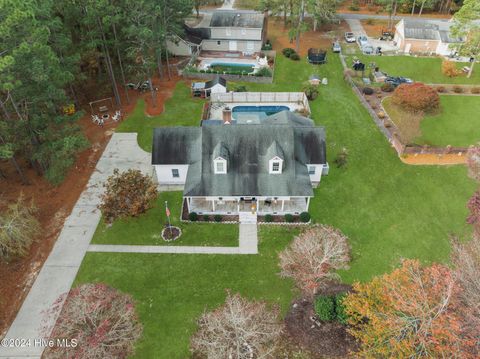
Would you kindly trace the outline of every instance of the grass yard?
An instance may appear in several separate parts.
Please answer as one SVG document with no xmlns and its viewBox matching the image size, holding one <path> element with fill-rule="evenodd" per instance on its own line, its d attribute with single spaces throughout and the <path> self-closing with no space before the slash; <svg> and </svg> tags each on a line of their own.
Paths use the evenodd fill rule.
<svg viewBox="0 0 480 359">
<path fill-rule="evenodd" d="M 175 88 L 174 95 L 165 102 L 165 110 L 160 116 L 148 117 L 145 114 L 145 101 L 139 100 L 134 110 L 117 128 L 116 132 L 137 132 L 139 145 L 146 151 L 151 152 L 153 128 L 164 126 L 199 126 L 203 107 L 205 100 L 192 97 L 190 88 L 185 82 L 180 81 Z"/>
<path fill-rule="evenodd" d="M 416 139 L 415 143 L 442 146 L 448 145 L 468 147 L 470 145 L 474 145 L 480 141 L 480 135 L 479 131 L 480 125 L 480 97 L 474 96 L 441 95 L 441 113 L 434 115 L 429 115 L 424 118 L 420 125 L 422 135 Z"/>
<path fill-rule="evenodd" d="M 467 147 L 480 142 L 480 135 L 477 130 L 480 126 L 480 97 L 472 96 L 446 95 L 440 95 L 441 106 L 441 110 L 438 114 L 422 116 L 423 115 L 413 115 L 403 110 L 400 107 L 393 104 L 390 97 L 386 98 L 383 102 L 383 106 L 393 121 L 398 127 L 404 141 L 420 145 L 443 146 Z"/>
<path fill-rule="evenodd" d="M 182 192 L 162 192 L 152 208 L 145 213 L 136 218 L 132 218 L 116 221 L 109 228 L 102 220 L 98 227 L 92 240 L 94 244 L 150 245 L 178 245 L 201 246 L 238 246 L 238 225 L 232 224 L 188 223 L 179 221 L 182 202 Z M 182 229 L 182 234 L 180 238 L 172 242 L 167 242 L 163 240 L 160 234 L 162 229 L 167 223 L 165 208 L 165 201 L 168 201 L 168 205 L 171 212 L 171 224 Z"/>
<path fill-rule="evenodd" d="M 480 70 L 474 70 L 471 78 L 467 78 L 466 75 L 451 78 L 442 74 L 441 69 L 442 59 L 435 57 L 392 56 L 371 56 L 360 54 L 355 55 L 368 66 L 371 62 L 375 62 L 382 72 L 383 71 L 393 76 L 400 76 L 412 78 L 413 80 L 426 83 L 447 84 L 480 84 Z M 347 65 L 351 66 L 353 56 L 346 58 Z M 470 65 L 466 63 L 457 63 L 458 68 Z"/>
<path fill-rule="evenodd" d="M 196 320 L 204 310 L 210 310 L 224 302 L 227 287 L 234 293 L 239 292 L 249 298 L 262 299 L 279 305 L 284 313 L 294 295 L 291 281 L 282 279 L 278 276 L 277 253 L 285 247 L 298 230 L 290 227 L 276 226 L 267 227 L 262 226 L 259 233 L 260 243 L 260 255 L 190 255 L 120 254 L 88 253 L 82 265 L 75 284 L 86 282 L 104 282 L 126 293 L 131 293 L 137 302 L 137 309 L 144 327 L 144 334 L 137 348 L 135 358 L 183 359 L 189 357 L 189 339 L 196 327 Z"/>
<path fill-rule="evenodd" d="M 316 73 L 329 79 L 328 86 L 320 86 L 320 96 L 310 104 L 315 122 L 326 127 L 328 160 L 331 166 L 330 174 L 323 179 L 310 205 L 313 220 L 340 228 L 349 238 L 352 248 L 353 259 L 350 269 L 340 273 L 343 280 L 350 283 L 356 280 L 365 281 L 396 266 L 401 258 L 418 258 L 424 262 L 449 261 L 449 235 L 455 233 L 465 238 L 469 230 L 465 222 L 467 214 L 466 202 L 475 189 L 475 183 L 467 178 L 465 166 L 410 166 L 402 163 L 343 79 L 343 70 L 337 55 L 329 53 L 329 64 L 317 66 L 307 64 L 304 58 L 298 63 L 277 55 L 274 85 L 244 83 L 249 91 L 298 91 L 311 74 Z M 133 295 L 136 300 L 145 330 L 135 358 L 178 359 L 188 357 L 189 337 L 195 329 L 195 321 L 204 309 L 212 309 L 224 300 L 226 287 L 252 298 L 262 298 L 281 305 L 285 311 L 294 294 L 291 281 L 280 279 L 277 252 L 286 246 L 298 231 L 289 227 L 260 227 L 260 255 L 231 256 L 199 255 L 171 255 L 88 253 L 81 267 L 76 282 L 104 282 Z M 124 131 L 141 131 L 140 142 L 143 148 L 150 142 L 151 130 L 155 124 L 168 125 L 176 123 L 198 125 L 201 103 L 187 96 L 189 90 L 185 84 L 179 82 L 172 100 L 167 102 L 165 114 L 154 120 L 142 118 L 142 103 L 135 115 L 128 118 L 121 126 Z M 333 163 L 336 155 L 344 146 L 348 151 L 348 166 L 338 170 Z M 209 234 L 216 235 L 217 228 Z M 120 230 L 116 236 L 124 235 Z"/>
</svg>

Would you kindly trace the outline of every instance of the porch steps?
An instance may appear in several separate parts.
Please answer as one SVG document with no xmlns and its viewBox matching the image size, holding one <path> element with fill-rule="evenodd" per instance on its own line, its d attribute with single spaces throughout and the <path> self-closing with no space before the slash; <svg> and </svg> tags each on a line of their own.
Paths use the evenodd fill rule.
<svg viewBox="0 0 480 359">
<path fill-rule="evenodd" d="M 239 212 L 239 222 L 242 223 L 247 223 L 256 224 L 257 222 L 257 215 L 256 213 L 252 214 L 251 212 Z"/>
</svg>

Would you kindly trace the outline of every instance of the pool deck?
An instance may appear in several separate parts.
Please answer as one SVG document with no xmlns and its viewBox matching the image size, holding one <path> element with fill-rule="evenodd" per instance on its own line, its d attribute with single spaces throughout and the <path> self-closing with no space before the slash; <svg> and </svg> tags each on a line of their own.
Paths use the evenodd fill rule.
<svg viewBox="0 0 480 359">
<path fill-rule="evenodd" d="M 223 109 L 228 106 L 231 110 L 232 109 L 237 106 L 284 106 L 288 107 L 292 111 L 302 111 L 304 108 L 303 104 L 299 104 L 294 102 L 264 102 L 256 104 L 252 104 L 251 102 L 234 102 L 232 103 L 216 104 L 212 104 L 210 111 L 210 119 L 216 119 L 221 120 L 223 115 Z M 248 116 L 248 112 L 240 114 L 243 117 Z"/>
<path fill-rule="evenodd" d="M 197 67 L 204 70 L 208 68 L 211 64 L 227 64 L 251 66 L 256 66 L 257 62 L 255 58 L 245 58 L 241 59 L 237 58 L 204 58 L 200 59 L 199 57 L 199 63 Z"/>
</svg>

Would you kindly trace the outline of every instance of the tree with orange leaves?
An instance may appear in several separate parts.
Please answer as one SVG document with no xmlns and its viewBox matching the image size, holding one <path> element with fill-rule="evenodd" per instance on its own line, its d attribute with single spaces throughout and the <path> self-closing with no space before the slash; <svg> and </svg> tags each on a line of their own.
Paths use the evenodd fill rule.
<svg viewBox="0 0 480 359">
<path fill-rule="evenodd" d="M 365 357 L 426 358 L 452 357 L 471 358 L 475 357 L 473 351 L 474 341 L 463 329 L 462 315 L 459 315 L 459 288 L 455 282 L 454 274 L 448 267 L 436 264 L 423 268 L 418 260 L 403 260 L 401 267 L 388 274 L 376 277 L 370 283 L 355 283 L 353 292 L 343 301 L 349 318 L 350 332 L 360 343 L 360 355 Z"/>
</svg>

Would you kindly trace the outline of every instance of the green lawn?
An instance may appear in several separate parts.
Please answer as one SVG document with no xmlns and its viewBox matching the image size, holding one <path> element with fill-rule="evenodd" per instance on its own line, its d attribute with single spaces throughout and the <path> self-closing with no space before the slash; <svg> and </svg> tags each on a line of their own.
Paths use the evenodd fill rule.
<svg viewBox="0 0 480 359">
<path fill-rule="evenodd" d="M 480 125 L 480 97 L 472 96 L 465 96 L 444 95 L 440 96 L 441 102 L 441 111 L 439 114 L 426 116 L 422 121 L 420 126 L 422 134 L 414 143 L 441 146 L 449 145 L 466 147 L 476 144 L 480 139 L 480 135 L 479 131 Z"/>
<path fill-rule="evenodd" d="M 146 151 L 151 152 L 152 140 L 152 129 L 156 127 L 167 126 L 199 126 L 203 107 L 205 100 L 192 97 L 190 88 L 181 80 L 176 86 L 173 96 L 166 101 L 164 111 L 160 116 L 148 117 L 145 114 L 145 101 L 139 100 L 134 110 L 117 128 L 116 132 L 137 132 L 139 145 Z"/>
<path fill-rule="evenodd" d="M 327 148 L 331 171 L 322 181 L 311 203 L 311 213 L 314 221 L 332 225 L 342 230 L 350 239 L 353 257 L 350 270 L 341 272 L 343 280 L 350 283 L 356 280 L 365 281 L 376 275 L 389 271 L 403 258 L 418 258 L 424 262 L 447 261 L 449 253 L 449 235 L 455 233 L 464 236 L 468 233 L 466 202 L 475 189 L 475 183 L 467 178 L 465 166 L 411 166 L 403 164 L 343 79 L 343 71 L 338 56 L 330 53 L 328 65 L 312 66 L 303 61 L 296 62 L 277 56 L 274 84 L 268 85 L 245 83 L 249 91 L 298 91 L 310 74 L 315 73 L 328 78 L 329 84 L 320 88 L 320 95 L 311 105 L 313 118 L 317 124 L 325 126 L 327 135 Z M 289 242 L 297 231 L 286 227 L 260 228 L 260 254 L 252 256 L 164 255 L 88 253 L 82 265 L 76 283 L 102 281 L 133 295 L 136 300 L 145 330 L 135 358 L 179 359 L 188 356 L 189 338 L 195 328 L 195 321 L 204 309 L 210 309 L 222 303 L 227 287 L 253 298 L 263 298 L 286 308 L 293 295 L 291 282 L 278 277 L 277 252 Z M 153 124 L 169 125 L 176 122 L 175 116 L 185 124 L 198 125 L 200 102 L 187 97 L 189 89 L 181 82 L 177 87 L 173 99 L 167 102 L 165 114 L 154 120 L 140 118 L 143 110 L 123 122 L 122 129 L 132 131 L 138 128 L 142 136 L 138 139 L 144 148 L 150 141 Z M 348 166 L 343 169 L 335 168 L 333 160 L 343 146 L 348 150 Z M 215 229 L 210 235 L 217 235 Z"/>
<path fill-rule="evenodd" d="M 182 192 L 162 192 L 152 208 L 145 213 L 136 218 L 132 218 L 116 221 L 109 228 L 102 220 L 97 229 L 91 243 L 100 244 L 156 245 L 179 245 L 202 246 L 238 246 L 238 225 L 232 224 L 188 223 L 179 221 L 180 216 L 182 196 Z M 168 201 L 168 205 L 171 212 L 171 224 L 180 227 L 182 231 L 182 236 L 177 240 L 173 242 L 165 242 L 160 235 L 162 229 L 167 223 L 165 208 L 165 201 Z"/>
<path fill-rule="evenodd" d="M 441 70 L 442 58 L 432 57 L 394 56 L 369 56 L 361 54 L 356 54 L 367 66 L 374 61 L 381 71 L 383 71 L 393 76 L 400 76 L 412 78 L 413 80 L 426 83 L 451 84 L 480 84 L 480 70 L 474 70 L 471 79 L 463 75 L 451 78 L 442 74 Z M 346 60 L 348 66 L 352 65 L 352 60 L 353 56 L 348 56 Z M 464 63 L 457 63 L 458 68 L 469 65 L 470 64 Z"/>
<path fill-rule="evenodd" d="M 260 255 L 234 255 L 122 254 L 88 253 L 82 265 L 75 284 L 86 282 L 104 282 L 126 293 L 131 293 L 137 302 L 137 309 L 144 327 L 144 334 L 137 347 L 135 358 L 144 359 L 149 358 L 182 359 L 189 357 L 189 339 L 196 326 L 196 320 L 204 310 L 210 310 L 221 304 L 225 298 L 227 288 L 251 298 L 267 300 L 280 305 L 284 313 L 294 295 L 291 281 L 280 278 L 278 274 L 277 254 L 299 230 L 293 228 L 280 226 L 262 227 L 260 231 Z"/>
</svg>

